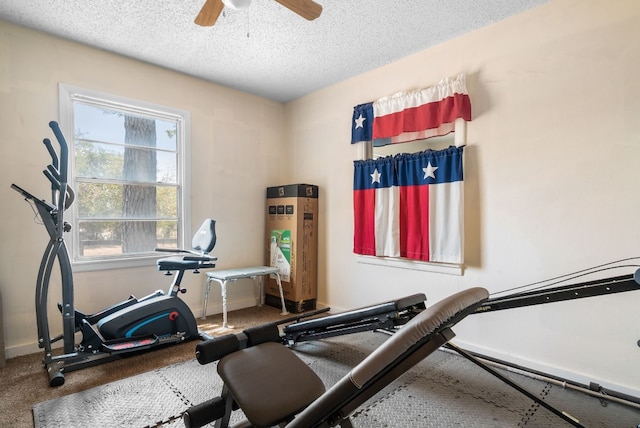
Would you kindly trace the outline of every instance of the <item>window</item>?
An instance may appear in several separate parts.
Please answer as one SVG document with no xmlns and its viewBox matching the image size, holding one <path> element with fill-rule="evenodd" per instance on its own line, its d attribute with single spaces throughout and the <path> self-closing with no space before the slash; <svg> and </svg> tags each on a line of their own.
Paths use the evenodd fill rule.
<svg viewBox="0 0 640 428">
<path fill-rule="evenodd" d="M 466 122 L 462 119 L 456 119 L 454 123 L 454 131 L 446 135 L 427 138 L 399 144 L 392 144 L 378 147 L 374 147 L 371 141 L 360 143 L 359 154 L 359 159 L 376 159 L 388 156 L 393 156 L 402 153 L 416 153 L 428 149 L 439 150 L 444 149 L 450 146 L 460 146 L 465 144 L 466 136 Z M 412 260 L 401 257 L 387 257 L 363 255 L 357 254 L 357 261 L 359 263 L 398 268 L 431 272 L 460 276 L 464 273 L 462 264 L 453 264 Z"/>
<path fill-rule="evenodd" d="M 69 183 L 77 195 L 71 210 L 72 239 L 68 240 L 75 269 L 149 265 L 149 257 L 156 257 L 155 247 L 183 248 L 188 207 L 184 195 L 188 195 L 186 178 L 187 146 L 189 123 L 188 112 L 68 86 L 60 85 L 61 126 L 69 145 L 70 160 Z"/>
<path fill-rule="evenodd" d="M 471 120 L 471 106 L 464 75 L 460 74 L 455 78 L 444 78 L 435 86 L 402 92 L 354 106 L 351 133 L 351 144 L 360 143 L 359 159 L 354 162 L 354 254 L 372 257 L 376 264 L 382 259 L 389 259 L 397 266 L 416 268 L 450 265 L 457 272 L 461 272 L 464 255 L 463 178 L 462 158 L 465 135 L 465 122 Z M 434 151 L 425 149 L 420 145 L 432 137 L 447 135 L 453 131 L 455 147 Z M 410 143 L 410 147 L 402 147 L 401 151 L 420 150 L 416 153 L 391 154 L 396 150 L 393 145 Z M 374 146 L 390 144 L 392 151 L 375 151 Z"/>
</svg>

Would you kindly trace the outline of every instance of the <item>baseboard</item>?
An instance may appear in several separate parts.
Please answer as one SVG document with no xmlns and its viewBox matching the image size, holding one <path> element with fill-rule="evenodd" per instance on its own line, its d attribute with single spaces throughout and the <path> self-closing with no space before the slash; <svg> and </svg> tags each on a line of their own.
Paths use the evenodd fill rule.
<svg viewBox="0 0 640 428">
<path fill-rule="evenodd" d="M 227 303 L 227 312 L 231 312 L 237 310 L 253 307 L 255 307 L 257 304 L 256 298 L 247 298 L 245 299 L 229 301 Z M 216 302 L 213 304 L 207 304 L 207 311 L 206 315 L 209 316 L 218 314 L 222 314 L 222 302 Z M 194 310 L 194 314 L 197 319 L 200 318 L 203 312 L 203 308 L 201 307 Z"/>
<path fill-rule="evenodd" d="M 452 343 L 465 350 L 480 356 L 486 356 L 494 360 L 503 362 L 511 366 L 540 375 L 568 382 L 580 386 L 585 386 L 588 388 L 591 383 L 597 384 L 608 391 L 633 402 L 640 402 L 640 390 L 635 389 L 606 380 L 595 377 L 587 377 L 582 374 L 524 358 L 521 358 L 495 351 L 491 349 L 470 344 L 456 338 Z"/>
<path fill-rule="evenodd" d="M 5 358 L 8 360 L 12 358 L 35 353 L 43 351 L 38 347 L 37 341 L 32 343 L 22 344 L 23 345 L 12 346 L 5 348 Z"/>
<path fill-rule="evenodd" d="M 43 351 L 38 346 L 37 342 L 33 342 L 29 343 L 5 348 L 5 356 L 6 360 L 16 357 Z M 256 298 L 249 298 L 231 301 L 228 302 L 227 307 L 228 312 L 257 306 Z M 222 303 L 216 303 L 207 306 L 207 316 L 222 314 Z M 203 310 L 203 306 L 193 309 L 194 316 L 198 319 L 201 317 Z M 53 348 L 61 347 L 62 343 L 53 345 Z M 320 308 L 324 306 L 319 303 Z"/>
<path fill-rule="evenodd" d="M 5 348 L 5 358 L 8 359 L 39 352 L 43 352 L 41 348 L 39 348 L 36 341 L 28 343 Z M 256 306 L 256 298 L 248 298 L 231 302 L 228 302 L 228 312 L 232 311 Z M 207 315 L 222 314 L 222 304 L 214 304 L 207 307 Z M 203 308 L 199 307 L 192 311 L 197 320 L 201 316 Z M 54 349 L 62 347 L 62 342 L 53 344 Z"/>
</svg>

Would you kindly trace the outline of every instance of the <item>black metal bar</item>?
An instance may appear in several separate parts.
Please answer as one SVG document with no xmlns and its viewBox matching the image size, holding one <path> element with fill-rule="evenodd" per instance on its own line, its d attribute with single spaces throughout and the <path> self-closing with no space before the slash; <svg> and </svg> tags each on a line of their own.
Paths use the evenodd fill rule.
<svg viewBox="0 0 640 428">
<path fill-rule="evenodd" d="M 345 335 L 350 334 L 369 331 L 384 330 L 388 331 L 394 326 L 394 322 L 392 318 L 384 319 L 382 317 L 379 319 L 369 319 L 336 326 L 317 329 L 310 329 L 306 331 L 289 333 L 285 332 L 285 339 L 290 343 L 295 343 L 318 340 Z"/>
<path fill-rule="evenodd" d="M 480 313 L 556 302 L 611 294 L 636 290 L 640 290 L 640 284 L 634 279 L 634 275 L 626 275 L 622 276 L 614 277 L 557 287 L 527 292 L 513 294 L 503 297 L 491 298 L 477 308 L 473 313 Z"/>
<path fill-rule="evenodd" d="M 566 412 L 560 411 L 535 395 L 528 391 L 490 367 L 478 360 L 474 356 L 450 343 L 448 343 L 443 345 L 455 351 L 462 356 L 505 383 L 529 398 L 567 422 L 576 427 L 584 427 L 578 420 Z"/>
<path fill-rule="evenodd" d="M 331 307 L 326 307 L 302 313 L 296 316 L 289 317 L 278 321 L 275 324 L 280 325 L 299 321 L 302 319 L 312 317 L 319 314 L 330 311 Z"/>
</svg>

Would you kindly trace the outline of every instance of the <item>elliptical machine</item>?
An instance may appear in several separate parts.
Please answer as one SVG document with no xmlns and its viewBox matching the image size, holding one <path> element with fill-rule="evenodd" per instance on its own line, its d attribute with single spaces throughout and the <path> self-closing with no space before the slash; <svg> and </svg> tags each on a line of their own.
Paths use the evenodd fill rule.
<svg viewBox="0 0 640 428">
<path fill-rule="evenodd" d="M 188 306 L 177 295 L 186 291 L 180 284 L 185 272 L 215 267 L 216 257 L 209 255 L 216 243 L 215 220 L 209 219 L 205 220 L 192 239 L 193 250 L 177 249 L 156 249 L 156 251 L 169 252 L 179 254 L 156 261 L 158 269 L 168 275 L 175 271 L 174 278 L 166 295 L 161 290 L 139 299 L 133 296 L 94 314 L 87 315 L 74 308 L 74 290 L 71 264 L 63 234 L 71 230 L 71 225 L 64 221 L 64 211 L 72 205 L 75 194 L 67 182 L 68 162 L 68 146 L 58 124 L 52 120 L 49 124 L 60 146 L 59 156 L 49 139 L 42 140 L 53 160 L 43 173 L 50 182 L 52 191 L 51 202 L 38 198 L 15 184 L 10 186 L 35 205 L 38 214 L 50 237 L 39 268 L 35 296 L 35 304 L 39 347 L 44 349 L 43 364 L 48 373 L 50 387 L 64 384 L 64 373 L 120 358 L 125 355 L 191 339 L 208 338 L 206 334 L 199 332 L 195 318 Z M 62 300 L 58 305 L 62 315 L 63 333 L 52 338 L 48 320 L 48 294 L 51 275 L 57 260 L 60 272 Z M 55 356 L 52 345 L 61 339 L 63 343 L 62 352 Z M 81 332 L 81 341 L 76 343 L 76 332 Z"/>
</svg>

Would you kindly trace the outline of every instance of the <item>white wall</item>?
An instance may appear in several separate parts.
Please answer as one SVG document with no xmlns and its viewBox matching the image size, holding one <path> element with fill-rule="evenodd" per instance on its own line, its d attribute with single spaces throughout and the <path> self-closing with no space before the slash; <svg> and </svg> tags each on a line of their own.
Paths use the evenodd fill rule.
<svg viewBox="0 0 640 428">
<path fill-rule="evenodd" d="M 48 159 L 39 142 L 49 134 L 46 123 L 57 116 L 57 82 L 186 109 L 192 114 L 193 225 L 210 215 L 218 220 L 219 241 L 215 251 L 221 268 L 262 262 L 264 187 L 290 182 L 314 183 L 320 186 L 319 301 L 338 311 L 416 292 L 425 292 L 432 302 L 458 290 L 479 285 L 494 292 L 614 260 L 639 255 L 638 161 L 640 152 L 640 6 L 637 1 L 587 2 L 579 0 L 553 0 L 548 4 L 283 105 L 0 22 L 0 123 L 3 139 L 0 149 L 0 197 L 5 203 L 5 222 L 1 222 L 0 289 L 2 293 L 5 340 L 9 357 L 33 350 L 36 336 L 33 303 L 35 275 L 47 237 L 23 201 L 8 187 L 12 181 L 41 194 L 48 192 L 39 172 Z M 466 73 L 474 120 L 469 124 L 465 163 L 466 267 L 463 277 L 360 264 L 352 253 L 352 164 L 358 149 L 349 144 L 352 106 L 403 90 L 424 87 L 461 72 Z M 459 345 L 585 383 L 592 382 L 640 397 L 639 347 L 635 344 L 640 337 L 640 293 L 630 293 L 468 317 L 456 329 Z M 166 285 L 165 277 L 151 268 L 76 274 L 77 306 L 92 312 L 131 292 L 141 295 Z M 202 276 L 188 279 L 187 301 L 196 313 L 201 307 Z M 232 307 L 251 306 L 253 289 L 248 283 L 230 290 Z M 213 292 L 209 308 L 219 311 L 219 296 Z M 290 161 L 291 169 L 272 167 Z"/>
<path fill-rule="evenodd" d="M 356 307 L 416 292 L 425 292 L 431 302 L 467 287 L 483 286 L 495 292 L 626 257 L 640 256 L 639 190 L 640 126 L 640 5 L 637 1 L 587 2 L 579 0 L 558 0 L 296 100 L 286 105 L 286 133 L 294 153 L 295 179 L 320 185 L 320 300 L 335 309 Z M 463 277 L 360 264 L 352 251 L 352 161 L 357 158 L 357 147 L 349 145 L 352 107 L 403 90 L 431 86 L 445 76 L 453 76 L 466 73 L 474 120 L 469 123 L 465 163 L 465 249 L 466 267 Z M 609 388 L 640 397 L 640 349 L 636 343 L 640 337 L 640 291 L 615 295 L 471 316 L 456 328 L 458 343 L 483 353 L 588 384 L 591 380 Z"/>
<path fill-rule="evenodd" d="M 0 223 L 1 248 L 0 273 L 5 339 L 7 358 L 37 350 L 34 308 L 34 291 L 38 266 L 49 237 L 43 227 L 35 222 L 30 208 L 10 186 L 14 182 L 33 193 L 47 199 L 50 192 L 41 171 L 51 161 L 42 143 L 43 137 L 53 138 L 47 122 L 58 119 L 58 83 L 62 83 L 186 110 L 191 113 L 191 179 L 192 228 L 197 228 L 205 217 L 216 218 L 218 241 L 213 253 L 219 257 L 218 269 L 263 263 L 265 186 L 286 183 L 287 152 L 284 148 L 284 120 L 282 104 L 260 98 L 119 56 L 52 37 L 0 21 L 0 128 L 2 135 L 0 146 L 0 198 L 3 202 L 5 220 Z M 146 268 L 125 269 L 110 271 L 79 272 L 75 274 L 75 304 L 78 309 L 91 313 L 134 294 L 144 296 L 157 289 L 167 289 L 171 278 L 162 275 L 153 264 Z M 250 281 L 241 281 L 229 290 L 230 310 L 255 305 L 255 285 Z M 183 283 L 190 292 L 183 296 L 196 314 L 200 315 L 205 276 L 187 274 Z M 51 317 L 55 334 L 61 331 L 61 322 L 54 305 L 60 299 L 58 287 L 55 283 L 51 288 Z M 210 313 L 219 313 L 221 309 L 220 293 L 214 282 L 208 308 Z"/>
</svg>

